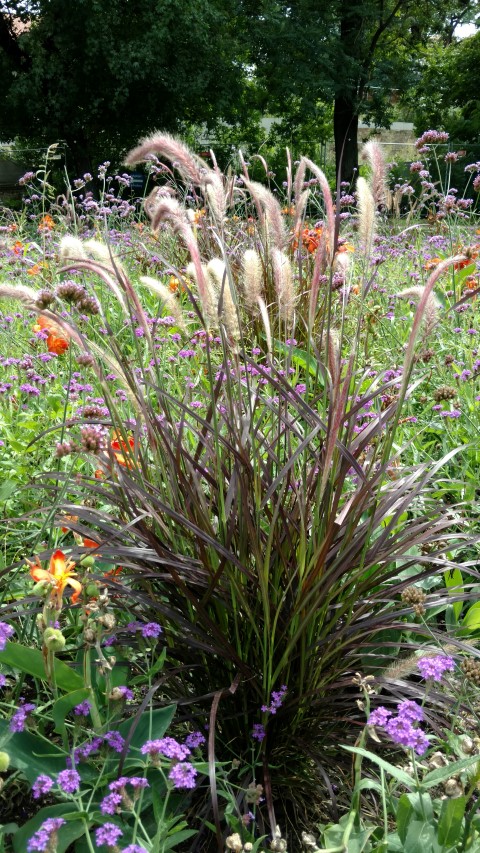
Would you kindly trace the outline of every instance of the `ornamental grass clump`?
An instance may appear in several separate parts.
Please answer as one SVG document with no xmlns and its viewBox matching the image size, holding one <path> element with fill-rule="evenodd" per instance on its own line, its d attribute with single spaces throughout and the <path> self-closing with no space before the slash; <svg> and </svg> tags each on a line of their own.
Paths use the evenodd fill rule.
<svg viewBox="0 0 480 853">
<path fill-rule="evenodd" d="M 264 784 L 268 824 L 276 829 L 275 806 L 287 815 L 292 799 L 310 817 L 312 791 L 332 790 L 330 775 L 348 773 L 336 746 L 340 740 L 354 740 L 362 724 L 351 675 L 359 670 L 380 677 L 386 664 L 384 639 L 410 629 L 418 640 L 436 630 L 406 618 L 399 603 L 405 587 L 429 579 L 451 564 L 442 551 L 421 552 L 423 544 L 449 536 L 449 555 L 465 540 L 458 511 L 441 501 L 432 485 L 444 462 L 413 464 L 392 474 L 402 451 L 396 436 L 404 405 L 409 398 L 416 345 L 439 276 L 465 257 L 460 254 L 439 264 L 428 278 L 420 298 L 401 369 L 373 376 L 364 363 L 362 340 L 367 328 L 366 299 L 375 281 L 375 267 L 369 263 L 381 193 L 366 185 L 360 213 L 361 263 L 339 264 L 338 257 L 354 253 L 340 233 L 341 222 L 324 173 L 303 157 L 294 182 L 295 212 L 290 233 L 274 195 L 246 178 L 240 191 L 173 138 L 159 134 L 144 141 L 128 158 L 129 165 L 153 155 L 172 161 L 205 210 L 200 227 L 178 199 L 158 194 L 148 207 L 155 234 L 168 236 L 185 255 L 183 268 L 161 261 L 180 283 L 177 313 L 169 312 L 173 334 L 180 336 L 180 313 L 190 338 L 174 357 L 157 337 L 169 301 L 161 297 L 154 315 L 144 309 L 144 286 L 112 254 L 109 261 L 91 259 L 87 243 L 75 259 L 71 240 L 61 275 L 83 274 L 90 289 L 98 278 L 128 322 L 114 334 L 110 301 L 80 332 L 73 303 L 70 340 L 88 362 L 108 409 L 97 444 L 82 441 L 83 417 L 69 423 L 56 455 L 83 460 L 74 477 L 61 465 L 42 481 L 65 515 L 76 516 L 75 532 L 97 539 L 104 560 L 122 563 L 122 574 L 104 578 L 105 587 L 141 620 L 162 622 L 175 672 L 162 686 L 163 695 L 181 705 L 208 730 L 209 778 L 217 838 L 221 838 L 215 762 L 253 756 L 241 784 Z M 306 252 L 302 237 L 308 201 L 318 205 L 317 245 Z M 175 771 L 178 785 L 189 789 L 194 774 L 182 761 Z M 234 220 L 241 208 L 248 213 L 249 230 L 240 234 Z M 321 194 L 304 186 L 307 169 L 313 173 Z M 114 394 L 108 378 L 112 371 L 120 387 Z M 384 678 L 384 690 L 396 687 Z M 106 334 L 95 334 L 100 321 Z"/>
</svg>

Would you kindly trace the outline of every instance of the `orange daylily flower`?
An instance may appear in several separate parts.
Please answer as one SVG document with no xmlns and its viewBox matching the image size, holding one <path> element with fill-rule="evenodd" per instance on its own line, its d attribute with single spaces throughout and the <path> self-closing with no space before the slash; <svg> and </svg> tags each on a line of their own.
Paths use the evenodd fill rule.
<svg viewBox="0 0 480 853">
<path fill-rule="evenodd" d="M 15 255 L 20 256 L 23 252 L 24 246 L 22 242 L 17 240 L 14 244 L 13 247 L 13 251 Z"/>
<path fill-rule="evenodd" d="M 58 355 L 62 355 L 69 347 L 69 342 L 65 338 L 56 336 L 52 334 L 48 336 L 46 343 L 47 343 L 47 348 L 50 353 L 54 353 Z"/>
<path fill-rule="evenodd" d="M 476 276 L 474 275 L 468 275 L 465 279 L 464 283 L 467 289 L 470 290 L 474 290 L 479 286 L 479 282 Z"/>
<path fill-rule="evenodd" d="M 89 548 L 97 548 L 99 547 L 98 543 L 91 539 L 87 538 L 83 538 L 83 543 L 84 547 Z"/>
<path fill-rule="evenodd" d="M 173 294 L 177 291 L 180 286 L 180 281 L 175 276 L 171 276 L 169 280 L 168 287 L 168 288 Z"/>
<path fill-rule="evenodd" d="M 45 214 L 41 219 L 38 226 L 38 231 L 41 232 L 46 231 L 50 231 L 54 229 L 55 225 L 54 219 L 52 218 L 50 214 Z"/>
<path fill-rule="evenodd" d="M 116 431 L 110 445 L 113 451 L 117 462 L 122 466 L 130 468 L 132 467 L 132 462 L 126 457 L 134 450 L 135 442 L 133 436 L 128 436 L 128 445 L 122 438 Z"/>
<path fill-rule="evenodd" d="M 94 478 L 98 480 L 100 480 L 104 479 L 105 475 L 103 470 L 101 469 L 96 469 L 94 473 Z"/>
<path fill-rule="evenodd" d="M 338 246 L 337 251 L 339 253 L 345 252 L 349 252 L 351 253 L 355 252 L 355 248 L 354 245 L 348 242 L 346 242 Z"/>
<path fill-rule="evenodd" d="M 48 265 L 44 262 L 37 262 L 39 263 L 35 263 L 32 267 L 27 270 L 27 275 L 32 276 L 39 275 L 44 267 L 45 269 Z"/>
<path fill-rule="evenodd" d="M 424 268 L 427 271 L 434 268 L 440 263 L 441 263 L 441 258 L 436 257 L 426 261 Z"/>
<path fill-rule="evenodd" d="M 206 214 L 206 210 L 205 208 L 201 208 L 201 209 L 195 211 L 193 216 L 193 220 L 195 224 L 197 224 L 204 218 Z"/>
<path fill-rule="evenodd" d="M 48 569 L 43 569 L 37 556 L 35 562 L 27 560 L 26 562 L 30 567 L 30 575 L 35 582 L 46 581 L 52 586 L 51 600 L 57 610 L 60 610 L 62 605 L 62 597 L 66 586 L 73 588 L 74 592 L 71 598 L 71 603 L 76 604 L 82 591 L 82 584 L 72 576 L 74 575 L 75 562 L 67 558 L 61 550 L 57 550 L 51 556 Z"/>
</svg>

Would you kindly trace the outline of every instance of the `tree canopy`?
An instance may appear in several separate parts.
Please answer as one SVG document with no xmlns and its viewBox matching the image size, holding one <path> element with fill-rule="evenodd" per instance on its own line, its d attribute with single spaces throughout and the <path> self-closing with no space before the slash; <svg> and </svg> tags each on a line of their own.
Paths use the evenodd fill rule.
<svg viewBox="0 0 480 853">
<path fill-rule="evenodd" d="M 242 101 L 245 39 L 241 39 L 240 8 L 234 0 L 77 0 L 38 0 L 35 6 L 26 7 L 21 1 L 4 3 L 0 16 L 0 27 L 2 108 L 0 112 L 0 137 L 29 136 L 49 142 L 63 138 L 86 166 L 97 153 L 104 157 L 113 148 L 124 149 L 155 128 L 174 130 L 190 122 L 212 124 L 219 118 L 235 121 Z"/>
</svg>

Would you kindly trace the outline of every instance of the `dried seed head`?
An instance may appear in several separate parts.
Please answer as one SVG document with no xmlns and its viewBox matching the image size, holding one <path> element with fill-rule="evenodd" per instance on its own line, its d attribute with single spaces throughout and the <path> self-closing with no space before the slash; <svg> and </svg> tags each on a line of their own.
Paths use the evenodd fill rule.
<svg viewBox="0 0 480 853">
<path fill-rule="evenodd" d="M 476 686 L 480 686 L 480 660 L 473 658 L 464 658 L 461 663 L 460 666 L 464 674 L 469 681 L 473 682 Z"/>
<path fill-rule="evenodd" d="M 451 386 L 443 385 L 434 391 L 433 397 L 436 402 L 439 402 L 443 400 L 448 400 L 456 398 L 457 394 L 457 389 Z"/>
</svg>

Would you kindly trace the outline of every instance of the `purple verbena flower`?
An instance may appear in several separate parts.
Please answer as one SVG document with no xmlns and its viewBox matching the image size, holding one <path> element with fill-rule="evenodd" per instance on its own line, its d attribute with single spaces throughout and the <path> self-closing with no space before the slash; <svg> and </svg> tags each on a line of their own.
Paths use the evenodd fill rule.
<svg viewBox="0 0 480 853">
<path fill-rule="evenodd" d="M 6 677 L 2 674 L 0 672 L 0 688 L 2 688 L 6 686 L 7 681 Z"/>
<path fill-rule="evenodd" d="M 45 774 L 40 774 L 35 781 L 32 786 L 32 793 L 34 798 L 37 799 L 46 794 L 51 790 L 54 784 L 53 780 Z"/>
<path fill-rule="evenodd" d="M 392 712 L 383 706 L 380 706 L 372 712 L 369 717 L 367 721 L 368 725 L 375 725 L 385 727 L 388 720 L 392 715 Z"/>
<path fill-rule="evenodd" d="M 264 739 L 266 735 L 265 728 L 262 724 L 256 722 L 253 726 L 253 730 L 251 736 L 254 739 L 260 742 Z"/>
<path fill-rule="evenodd" d="M 137 844 L 132 844 L 122 850 L 121 853 L 147 853 L 146 849 L 142 846 Z"/>
<path fill-rule="evenodd" d="M 404 700 L 398 704 L 398 716 L 411 722 L 421 722 L 424 718 L 424 713 L 422 708 L 415 702 L 411 700 Z"/>
<path fill-rule="evenodd" d="M 74 768 L 62 771 L 58 774 L 57 781 L 58 786 L 66 793 L 73 794 L 79 790 L 81 782 L 80 776 Z"/>
<path fill-rule="evenodd" d="M 5 648 L 7 640 L 11 637 L 14 632 L 14 628 L 9 624 L 4 622 L 0 622 L 0 651 L 3 651 Z"/>
<path fill-rule="evenodd" d="M 193 789 L 195 786 L 195 778 L 197 774 L 196 768 L 190 762 L 181 762 L 173 765 L 168 775 L 168 777 L 173 784 L 175 788 L 182 789 Z"/>
<path fill-rule="evenodd" d="M 185 741 L 185 745 L 190 749 L 196 748 L 200 746 L 206 742 L 204 735 L 199 731 L 194 731 L 196 732 L 191 733 L 186 737 Z"/>
<path fill-rule="evenodd" d="M 113 730 L 108 732 L 104 736 L 104 741 L 114 750 L 119 753 L 122 752 L 125 742 L 123 736 L 117 731 Z"/>
<path fill-rule="evenodd" d="M 20 700 L 20 705 L 12 716 L 9 727 L 10 731 L 15 733 L 24 732 L 28 714 L 35 710 L 36 706 L 31 703 L 25 703 L 25 701 L 22 697 Z"/>
<path fill-rule="evenodd" d="M 149 622 L 151 623 L 142 624 L 140 629 L 143 638 L 147 639 L 152 638 L 157 638 L 162 633 L 162 629 L 159 624 L 154 622 Z"/>
<path fill-rule="evenodd" d="M 90 712 L 91 707 L 91 703 L 87 700 L 85 700 L 78 705 L 73 708 L 75 716 L 88 716 Z"/>
<path fill-rule="evenodd" d="M 98 828 L 95 833 L 95 839 L 97 846 L 106 845 L 110 847 L 115 847 L 118 841 L 123 834 L 122 830 L 117 825 L 107 822 Z"/>
<path fill-rule="evenodd" d="M 452 657 L 441 655 L 421 658 L 417 661 L 417 665 L 423 678 L 441 682 L 445 672 L 454 670 L 455 663 Z"/>
<path fill-rule="evenodd" d="M 27 843 L 27 853 L 36 853 L 37 850 L 40 853 L 46 853 L 51 850 L 56 848 L 54 837 L 60 827 L 65 825 L 66 821 L 62 818 L 48 818 L 40 827 L 35 834 L 31 837 Z"/>
<path fill-rule="evenodd" d="M 113 815 L 120 811 L 122 802 L 122 796 L 118 793 L 112 792 L 103 799 L 100 804 L 100 810 L 102 814 L 107 815 Z"/>
<path fill-rule="evenodd" d="M 181 761 L 187 757 L 190 753 L 190 749 L 185 745 L 181 744 L 173 738 L 169 737 L 160 739 L 147 741 L 141 748 L 141 754 L 148 754 L 150 758 L 157 758 L 160 753 L 168 758 Z"/>
</svg>

